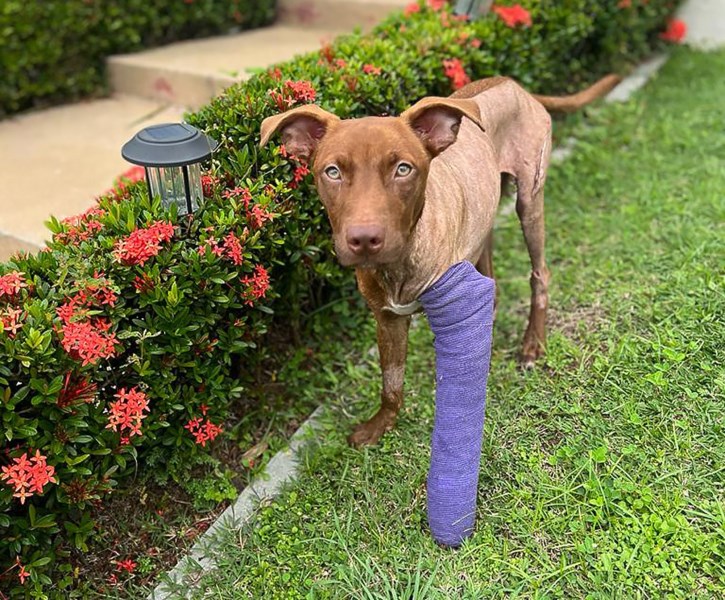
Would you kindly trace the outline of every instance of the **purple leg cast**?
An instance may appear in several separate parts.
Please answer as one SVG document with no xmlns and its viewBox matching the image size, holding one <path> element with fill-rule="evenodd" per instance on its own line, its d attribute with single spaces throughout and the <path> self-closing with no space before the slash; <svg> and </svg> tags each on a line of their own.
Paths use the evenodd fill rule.
<svg viewBox="0 0 725 600">
<path fill-rule="evenodd" d="M 419 298 L 435 336 L 436 366 L 436 397 L 435 420 L 432 438 L 430 469 L 427 482 L 428 516 L 433 538 L 442 545 L 457 547 L 474 531 L 477 491 L 486 399 L 486 387 L 491 354 L 495 285 L 494 280 L 481 275 L 470 262 L 462 262 L 453 266 Z"/>
</svg>

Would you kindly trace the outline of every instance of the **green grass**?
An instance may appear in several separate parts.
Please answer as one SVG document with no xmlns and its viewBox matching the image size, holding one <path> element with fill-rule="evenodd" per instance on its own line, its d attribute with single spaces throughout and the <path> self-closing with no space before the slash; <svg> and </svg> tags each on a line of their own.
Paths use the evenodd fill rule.
<svg viewBox="0 0 725 600">
<path fill-rule="evenodd" d="M 535 372 L 521 373 L 515 361 L 528 307 L 528 263 L 515 215 L 500 220 L 494 262 L 501 291 L 489 388 L 475 536 L 458 551 L 440 549 L 429 538 L 425 514 L 425 486 L 434 404 L 432 337 L 423 318 L 417 320 L 411 336 L 406 405 L 397 428 L 375 447 L 354 451 L 344 441 L 352 425 L 376 410 L 380 386 L 376 358 L 360 349 L 373 346 L 372 322 L 360 332 L 360 340 L 328 365 L 328 388 L 319 395 L 329 406 L 323 445 L 307 455 L 302 478 L 275 502 L 263 509 L 254 530 L 230 533 L 218 570 L 203 579 L 195 598 L 334 598 L 389 599 L 586 598 L 721 598 L 725 593 L 725 340 L 723 287 L 725 196 L 725 52 L 702 54 L 680 49 L 659 78 L 630 103 L 590 109 L 588 119 L 574 128 L 579 142 L 573 157 L 551 169 L 547 192 L 548 257 L 553 276 L 548 356 Z"/>
</svg>

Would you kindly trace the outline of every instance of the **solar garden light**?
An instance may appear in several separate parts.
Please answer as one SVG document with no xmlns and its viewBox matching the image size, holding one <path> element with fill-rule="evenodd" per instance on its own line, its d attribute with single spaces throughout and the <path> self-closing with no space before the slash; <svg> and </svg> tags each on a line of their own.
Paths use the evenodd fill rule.
<svg viewBox="0 0 725 600">
<path fill-rule="evenodd" d="M 466 15 L 471 20 L 488 13 L 492 4 L 492 0 L 458 0 L 454 9 L 454 15 Z"/>
<path fill-rule="evenodd" d="M 198 207 L 203 195 L 200 163 L 210 157 L 218 145 L 216 141 L 208 137 L 194 127 L 185 123 L 168 123 L 147 127 L 139 132 L 123 146 L 121 153 L 125 160 L 144 167 L 150 197 L 159 196 L 164 207 L 178 206 L 178 215 L 192 214 Z"/>
</svg>

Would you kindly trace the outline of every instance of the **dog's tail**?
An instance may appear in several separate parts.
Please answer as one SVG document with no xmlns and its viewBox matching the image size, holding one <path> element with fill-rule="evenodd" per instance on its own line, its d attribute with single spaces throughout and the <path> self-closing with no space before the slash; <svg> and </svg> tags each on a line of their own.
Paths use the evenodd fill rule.
<svg viewBox="0 0 725 600">
<path fill-rule="evenodd" d="M 533 94 L 533 97 L 543 105 L 548 111 L 555 112 L 574 112 L 586 105 L 603 96 L 616 86 L 621 80 L 620 76 L 613 74 L 609 74 L 598 81 L 591 86 L 575 94 L 564 96 L 548 96 Z"/>
</svg>

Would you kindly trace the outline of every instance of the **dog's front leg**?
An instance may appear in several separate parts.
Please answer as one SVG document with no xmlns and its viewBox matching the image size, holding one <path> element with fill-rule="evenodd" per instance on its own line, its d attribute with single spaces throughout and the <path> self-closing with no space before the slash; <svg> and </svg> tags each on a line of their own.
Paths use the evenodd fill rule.
<svg viewBox="0 0 725 600">
<path fill-rule="evenodd" d="M 407 352 L 408 333 L 410 322 L 410 317 L 397 315 L 389 312 L 380 310 L 374 312 L 377 323 L 377 339 L 382 373 L 383 385 L 380 408 L 372 418 L 356 427 L 348 439 L 350 444 L 357 447 L 374 444 L 378 441 L 383 434 L 393 428 L 403 403 L 403 385 Z"/>
</svg>

